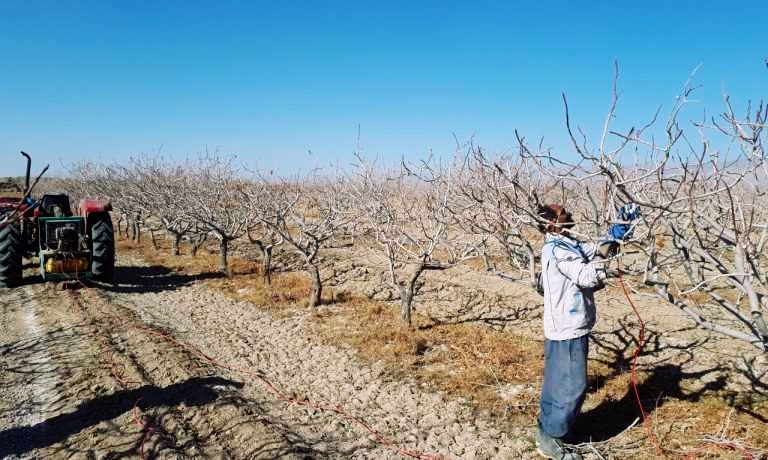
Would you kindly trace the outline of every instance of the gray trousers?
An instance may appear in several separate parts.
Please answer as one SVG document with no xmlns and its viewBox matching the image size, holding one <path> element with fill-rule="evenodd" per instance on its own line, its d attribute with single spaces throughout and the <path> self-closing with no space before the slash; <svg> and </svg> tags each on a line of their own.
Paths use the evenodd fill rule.
<svg viewBox="0 0 768 460">
<path fill-rule="evenodd" d="M 569 432 L 576 418 L 579 414 L 586 394 L 587 384 L 587 366 L 588 342 L 589 334 L 578 338 L 558 341 L 545 340 L 545 360 L 544 379 L 540 404 L 539 427 L 548 435 L 555 438 L 561 438 Z"/>
</svg>

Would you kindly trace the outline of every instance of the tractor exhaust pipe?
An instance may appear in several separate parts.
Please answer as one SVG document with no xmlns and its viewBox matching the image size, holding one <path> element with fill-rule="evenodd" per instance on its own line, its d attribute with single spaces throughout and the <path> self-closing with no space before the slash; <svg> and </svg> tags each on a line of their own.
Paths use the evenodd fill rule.
<svg viewBox="0 0 768 460">
<path fill-rule="evenodd" d="M 25 191 L 28 191 L 30 186 L 31 161 L 31 159 L 30 155 L 23 151 L 21 151 L 21 154 L 27 158 L 27 163 L 25 181 Z"/>
</svg>

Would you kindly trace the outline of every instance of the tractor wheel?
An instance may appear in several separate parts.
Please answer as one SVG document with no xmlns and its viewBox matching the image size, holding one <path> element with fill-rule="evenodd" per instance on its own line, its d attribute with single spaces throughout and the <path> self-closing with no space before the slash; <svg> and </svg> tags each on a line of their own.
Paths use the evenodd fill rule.
<svg viewBox="0 0 768 460">
<path fill-rule="evenodd" d="M 114 234 L 111 219 L 107 213 L 106 215 L 97 217 L 91 228 L 92 250 L 92 262 L 91 271 L 94 279 L 107 282 L 111 282 L 113 278 L 115 259 L 115 247 Z"/>
<path fill-rule="evenodd" d="M 15 287 L 21 284 L 23 273 L 23 253 L 21 232 L 18 225 L 10 224 L 0 229 L 0 287 Z"/>
</svg>

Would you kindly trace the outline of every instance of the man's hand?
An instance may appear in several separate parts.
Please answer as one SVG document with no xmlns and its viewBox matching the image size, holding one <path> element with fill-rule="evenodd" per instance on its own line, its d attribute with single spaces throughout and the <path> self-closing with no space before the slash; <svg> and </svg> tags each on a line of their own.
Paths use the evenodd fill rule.
<svg viewBox="0 0 768 460">
<path fill-rule="evenodd" d="M 635 203 L 628 203 L 617 210 L 618 218 L 626 222 L 630 222 L 635 220 L 641 216 L 641 208 Z M 628 238 L 631 236 L 632 230 L 631 224 L 627 223 L 616 223 L 611 225 L 608 231 L 608 235 L 615 240 L 623 240 Z"/>
<path fill-rule="evenodd" d="M 605 259 L 615 256 L 618 251 L 619 247 L 619 243 L 613 240 L 609 240 L 603 242 L 599 244 L 596 251 L 598 256 Z"/>
</svg>

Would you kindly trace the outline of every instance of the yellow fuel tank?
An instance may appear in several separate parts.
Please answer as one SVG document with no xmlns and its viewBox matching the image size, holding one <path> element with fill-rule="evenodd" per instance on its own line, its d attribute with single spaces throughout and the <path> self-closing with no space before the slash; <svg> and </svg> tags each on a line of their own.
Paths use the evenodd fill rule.
<svg viewBox="0 0 768 460">
<path fill-rule="evenodd" d="M 87 258 L 83 257 L 75 257 L 77 258 L 57 259 L 51 258 L 46 261 L 45 266 L 46 273 L 66 273 L 83 272 L 87 271 L 89 264 Z"/>
</svg>

